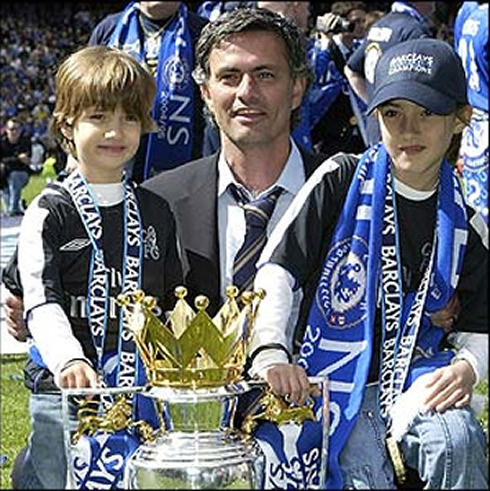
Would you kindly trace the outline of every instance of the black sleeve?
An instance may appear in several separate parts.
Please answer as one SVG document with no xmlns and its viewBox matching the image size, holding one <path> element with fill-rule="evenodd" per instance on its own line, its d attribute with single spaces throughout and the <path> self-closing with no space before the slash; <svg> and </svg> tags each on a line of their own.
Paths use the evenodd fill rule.
<svg viewBox="0 0 490 491">
<path fill-rule="evenodd" d="M 166 210 L 165 214 L 169 216 L 166 221 L 168 225 L 168 230 L 165 247 L 166 251 L 165 266 L 165 294 L 162 303 L 164 310 L 170 310 L 174 308 L 176 299 L 174 292 L 176 287 L 184 285 L 182 259 L 181 255 L 182 251 L 177 233 L 176 224 L 174 216 L 166 202 Z"/>
<path fill-rule="evenodd" d="M 23 293 L 17 261 L 17 248 L 16 248 L 9 261 L 5 267 L 2 271 L 2 282 L 9 291 L 13 294 L 17 296 L 22 297 Z"/>
<path fill-rule="evenodd" d="M 270 257 L 271 262 L 281 265 L 293 275 L 297 282 L 296 286 L 304 287 L 306 283 L 311 283 L 318 276 L 341 210 L 358 160 L 358 156 L 346 154 L 339 154 L 333 158 L 326 161 L 315 171 L 302 188 L 285 215 L 291 217 L 291 221 L 284 231 L 279 229 L 276 236 L 277 245 L 273 250 Z M 338 167 L 332 170 L 332 163 L 338 163 Z"/>
<path fill-rule="evenodd" d="M 143 288 L 146 294 L 158 298 L 159 304 L 164 311 L 173 309 L 175 302 L 174 289 L 183 284 L 183 279 L 181 255 L 177 235 L 175 218 L 166 200 L 145 188 L 138 187 L 138 198 L 140 203 L 144 227 L 144 277 Z"/>
<path fill-rule="evenodd" d="M 460 279 L 457 288 L 457 292 L 460 300 L 461 308 L 461 312 L 455 326 L 456 331 L 467 332 L 488 333 L 488 244 L 485 245 L 482 235 L 488 234 L 487 227 L 482 218 L 475 214 L 473 210 L 469 208 L 469 224 L 468 231 L 469 235 Z"/>
</svg>

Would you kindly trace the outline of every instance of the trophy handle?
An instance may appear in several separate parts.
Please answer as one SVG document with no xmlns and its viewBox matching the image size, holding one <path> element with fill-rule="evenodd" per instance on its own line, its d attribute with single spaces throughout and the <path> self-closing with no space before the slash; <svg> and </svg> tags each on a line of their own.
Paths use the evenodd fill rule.
<svg viewBox="0 0 490 491">
<path fill-rule="evenodd" d="M 278 424 L 284 424 L 292 421 L 298 424 L 302 424 L 306 420 L 314 420 L 313 406 L 314 402 L 312 398 L 308 397 L 306 401 L 301 405 L 294 405 L 290 404 L 287 398 L 274 394 L 270 388 L 268 387 L 250 408 L 242 423 L 241 428 L 242 432 L 247 435 L 251 435 L 255 429 L 258 421 L 269 421 Z"/>
<path fill-rule="evenodd" d="M 126 397 L 147 393 L 147 387 L 132 387 L 130 388 L 75 388 L 62 390 L 62 413 L 65 453 L 67 461 L 67 489 L 77 489 L 73 460 L 74 455 L 73 448 L 84 434 L 90 436 L 100 430 L 107 433 L 113 433 L 126 428 L 134 428 L 143 441 L 152 441 L 155 436 L 153 428 L 144 421 L 133 421 L 131 405 L 126 402 Z M 98 398 L 103 396 L 111 396 L 115 402 L 107 410 L 99 410 L 101 402 Z"/>
<path fill-rule="evenodd" d="M 309 376 L 310 386 L 317 386 L 321 392 L 321 403 L 315 412 L 313 399 L 311 396 L 301 405 L 291 404 L 286 398 L 273 394 L 268 385 L 265 381 L 246 381 L 250 388 L 261 388 L 263 392 L 250 407 L 241 424 L 241 431 L 250 439 L 259 421 L 269 421 L 279 425 L 291 422 L 301 424 L 307 420 L 319 420 L 322 424 L 322 445 L 320 457 L 320 489 L 324 489 L 326 480 L 327 470 L 328 445 L 329 427 L 329 403 L 328 380 L 326 376 Z"/>
</svg>

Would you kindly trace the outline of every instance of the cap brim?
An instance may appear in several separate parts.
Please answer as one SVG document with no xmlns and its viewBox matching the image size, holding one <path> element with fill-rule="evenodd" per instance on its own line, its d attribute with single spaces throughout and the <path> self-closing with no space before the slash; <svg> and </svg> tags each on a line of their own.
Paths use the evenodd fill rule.
<svg viewBox="0 0 490 491">
<path fill-rule="evenodd" d="M 435 114 L 444 115 L 452 113 L 455 109 L 457 103 L 455 99 L 424 84 L 411 80 L 405 81 L 397 81 L 382 88 L 375 94 L 366 111 L 368 115 L 377 107 L 382 104 L 394 99 L 403 99 L 408 100 L 426 108 Z"/>
</svg>

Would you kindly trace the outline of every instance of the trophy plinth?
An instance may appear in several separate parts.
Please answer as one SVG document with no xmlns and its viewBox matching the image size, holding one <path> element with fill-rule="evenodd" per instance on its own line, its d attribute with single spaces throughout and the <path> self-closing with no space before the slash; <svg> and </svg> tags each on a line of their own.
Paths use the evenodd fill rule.
<svg viewBox="0 0 490 491">
<path fill-rule="evenodd" d="M 265 458 L 256 442 L 233 428 L 232 423 L 239 395 L 247 390 L 247 385 L 241 382 L 248 342 L 258 306 L 264 294 L 249 292 L 241 296 L 241 309 L 235 300 L 238 290 L 234 287 L 227 288 L 227 301 L 213 319 L 205 312 L 209 301 L 201 295 L 195 299 L 196 312 L 185 301 L 186 291 L 183 287 L 176 289 L 177 303 L 164 325 L 154 314 L 156 302 L 142 292 L 129 296 L 121 296 L 118 300 L 129 317 L 131 329 L 146 369 L 150 387 L 147 395 L 155 400 L 161 409 L 162 423 L 159 434 L 155 440 L 141 444 L 126 464 L 124 475 L 124 487 L 130 489 L 260 489 Z"/>
<path fill-rule="evenodd" d="M 245 438 L 230 426 L 235 409 L 237 396 L 247 389 L 236 386 L 210 389 L 187 390 L 174 388 L 161 390 L 151 388 L 150 395 L 166 405 L 166 431 L 153 442 L 148 442 L 140 446 L 127 464 L 124 478 L 125 488 L 134 489 L 259 489 L 263 474 L 264 458 L 256 442 L 250 438 Z"/>
<path fill-rule="evenodd" d="M 260 302 L 264 295 L 263 291 L 242 293 L 239 307 L 235 299 L 238 293 L 235 287 L 227 288 L 227 300 L 213 319 L 206 312 L 208 300 L 201 296 L 196 298 L 194 311 L 185 301 L 186 289 L 182 287 L 176 289 L 177 303 L 164 324 L 158 319 L 156 300 L 140 291 L 118 297 L 118 303 L 122 306 L 125 324 L 131 331 L 146 371 L 148 385 L 139 387 L 104 387 L 93 389 L 66 389 L 61 392 L 70 488 L 91 489 L 256 489 L 276 487 L 270 469 L 282 469 L 280 478 L 286 482 L 290 472 L 301 473 L 296 463 L 306 455 L 311 456 L 303 464 L 305 474 L 300 479 L 324 490 L 326 473 L 328 426 L 328 399 L 326 380 L 310 380 L 311 384 L 321 385 L 323 400 L 321 408 L 322 422 L 321 432 L 314 428 L 308 453 L 285 455 L 295 449 L 285 439 L 284 456 L 287 462 L 280 462 L 270 453 L 271 443 L 268 437 L 252 436 L 260 421 L 272 422 L 277 445 L 284 441 L 277 427 L 282 426 L 294 440 L 298 435 L 298 425 L 315 418 L 312 399 L 299 406 L 273 394 L 264 382 L 242 380 L 242 373 L 249 341 Z M 251 390 L 255 390 L 245 398 L 246 414 L 240 414 L 241 428 L 237 429 L 233 424 L 239 396 Z M 72 409 L 70 401 L 91 395 L 77 410 L 78 429 L 70 429 Z M 317 460 L 319 464 L 318 472 L 311 472 Z M 317 449 L 318 437 L 322 440 Z"/>
</svg>

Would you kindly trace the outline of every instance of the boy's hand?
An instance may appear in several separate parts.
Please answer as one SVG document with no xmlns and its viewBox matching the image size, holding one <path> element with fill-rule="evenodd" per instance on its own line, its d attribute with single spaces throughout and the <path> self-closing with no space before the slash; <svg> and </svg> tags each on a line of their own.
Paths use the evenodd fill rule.
<svg viewBox="0 0 490 491">
<path fill-rule="evenodd" d="M 290 402 L 295 402 L 302 405 L 306 399 L 310 395 L 311 389 L 310 384 L 304 368 L 298 365 L 288 364 L 283 363 L 272 366 L 265 371 L 264 377 L 271 387 L 273 392 L 278 395 L 287 396 Z M 319 395 L 318 390 L 314 390 L 313 395 Z"/>
<path fill-rule="evenodd" d="M 470 364 L 465 360 L 461 359 L 450 365 L 440 368 L 429 374 L 420 377 L 415 383 L 418 383 L 423 377 L 425 386 L 422 390 L 426 391 L 424 399 L 425 406 L 438 412 L 442 412 L 453 405 L 457 408 L 463 407 L 469 404 L 471 400 L 473 385 L 476 379 L 476 376 Z"/>
<path fill-rule="evenodd" d="M 447 333 L 453 328 L 454 324 L 458 318 L 461 310 L 459 299 L 457 293 L 454 293 L 448 303 L 440 310 L 430 315 L 429 316 L 432 322 L 435 326 L 442 327 Z"/>
<path fill-rule="evenodd" d="M 96 371 L 86 362 L 82 360 L 75 360 L 77 361 L 70 362 L 60 371 L 59 384 L 60 388 L 94 388 L 99 387 L 99 380 Z"/>
<path fill-rule="evenodd" d="M 25 323 L 23 319 L 23 309 L 24 307 L 22 298 L 14 295 L 9 292 L 5 299 L 4 308 L 7 328 L 10 335 L 14 337 L 18 341 L 25 342 L 29 334 Z"/>
</svg>

